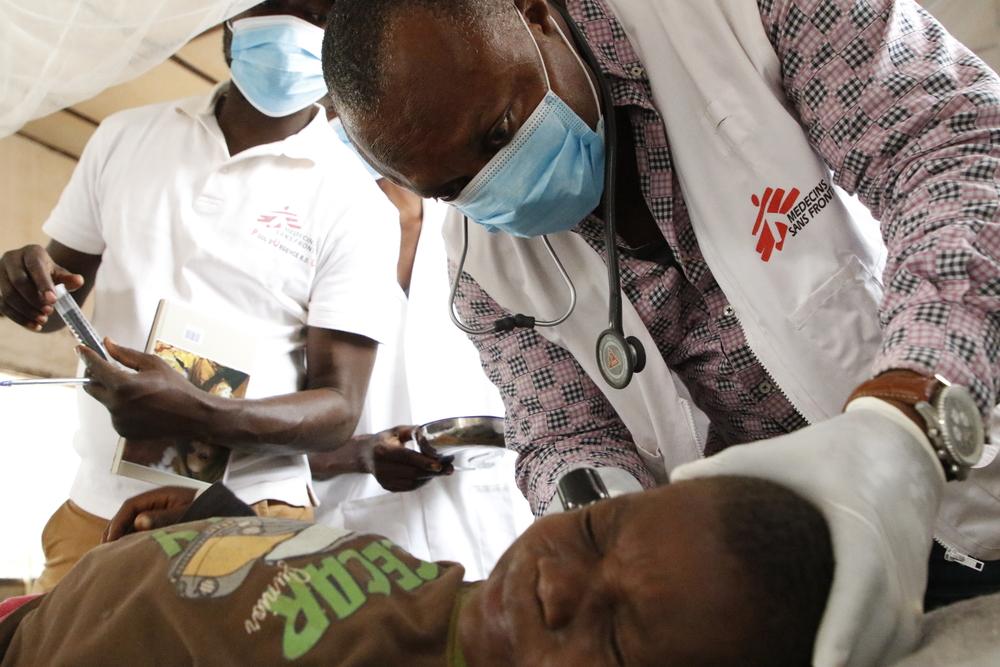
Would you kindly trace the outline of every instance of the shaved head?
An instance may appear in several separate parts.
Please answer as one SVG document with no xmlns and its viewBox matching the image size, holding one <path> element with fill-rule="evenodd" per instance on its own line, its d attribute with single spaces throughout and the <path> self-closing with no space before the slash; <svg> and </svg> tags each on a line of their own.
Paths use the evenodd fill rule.
<svg viewBox="0 0 1000 667">
<path fill-rule="evenodd" d="M 386 92 L 386 71 L 396 63 L 398 27 L 416 15 L 428 15 L 453 27 L 455 36 L 467 39 L 471 36 L 493 38 L 499 38 L 517 23 L 513 0 L 342 0 L 335 3 L 329 18 L 323 48 L 324 73 L 335 107 L 342 116 L 368 120 L 379 113 L 382 99 Z M 427 50 L 439 48 L 441 44 L 427 43 Z M 407 91 L 392 91 L 397 95 Z"/>
<path fill-rule="evenodd" d="M 593 128 L 601 112 L 593 96 L 590 71 L 582 67 L 574 46 L 565 36 L 570 30 L 549 0 L 337 0 L 329 17 L 323 49 L 324 73 L 334 106 L 352 143 L 371 165 L 390 180 L 426 198 L 452 199 L 513 138 L 550 89 Z"/>
</svg>

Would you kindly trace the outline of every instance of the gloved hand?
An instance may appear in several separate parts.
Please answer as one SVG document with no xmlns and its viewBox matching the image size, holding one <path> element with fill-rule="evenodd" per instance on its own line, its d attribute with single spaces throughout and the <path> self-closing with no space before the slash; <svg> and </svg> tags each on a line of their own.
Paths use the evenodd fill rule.
<svg viewBox="0 0 1000 667">
<path fill-rule="evenodd" d="M 911 651 L 918 638 L 933 526 L 944 484 L 943 470 L 924 434 L 897 409 L 878 399 L 866 399 L 864 408 L 852 405 L 846 413 L 791 434 L 747 445 L 735 446 L 715 456 L 678 467 L 672 473 L 671 482 L 720 475 L 743 475 L 769 480 L 789 488 L 815 504 L 828 521 L 837 565 L 831 591 L 815 644 L 812 664 L 822 667 L 883 665 Z"/>
</svg>

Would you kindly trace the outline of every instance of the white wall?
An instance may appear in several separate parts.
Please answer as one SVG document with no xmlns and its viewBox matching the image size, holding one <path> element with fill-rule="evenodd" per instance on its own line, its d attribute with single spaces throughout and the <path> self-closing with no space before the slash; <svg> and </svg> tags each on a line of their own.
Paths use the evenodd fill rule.
<svg viewBox="0 0 1000 667">
<path fill-rule="evenodd" d="M 49 515 L 66 499 L 78 459 L 72 447 L 72 438 L 77 422 L 74 389 L 63 387 L 36 387 L 10 388 L 0 387 L 0 504 L 4 525 L 0 563 L 0 578 L 33 578 L 39 574 L 43 565 L 40 538 L 42 528 Z M 4 201 L 4 215 L 0 227 L 0 252 L 30 243 L 45 243 L 41 225 L 56 202 L 75 165 L 74 161 L 18 135 L 0 140 L 0 201 Z M 43 336 L 26 331 L 0 317 L 0 379 L 8 377 L 2 371 L 14 370 L 38 375 L 65 376 L 75 374 L 74 338 L 66 331 Z"/>
<path fill-rule="evenodd" d="M 981 57 L 995 70 L 1000 71 L 1000 0 L 919 0 L 921 4 L 937 18 L 956 37 Z"/>
<path fill-rule="evenodd" d="M 0 387 L 0 424 L 3 430 L 0 445 L 0 504 L 3 520 L 3 537 L 0 541 L 0 579 L 29 579 L 39 576 L 44 563 L 40 542 L 41 531 L 47 519 L 65 500 L 79 461 L 72 447 L 72 437 L 77 425 L 75 388 L 55 386 L 32 386 L 28 387 Z M 0 380 L 14 377 L 0 372 Z"/>
<path fill-rule="evenodd" d="M 56 203 L 76 164 L 73 160 L 17 135 L 0 140 L 0 199 L 3 203 L 3 215 L 0 224 L 0 253 L 31 243 L 47 243 L 41 226 Z M 72 335 L 65 331 L 43 337 L 16 326 L 4 318 L 0 318 L 0 368 L 39 375 L 61 376 L 73 373 L 76 362 Z M 0 409 L 0 423 L 6 422 Z"/>
</svg>

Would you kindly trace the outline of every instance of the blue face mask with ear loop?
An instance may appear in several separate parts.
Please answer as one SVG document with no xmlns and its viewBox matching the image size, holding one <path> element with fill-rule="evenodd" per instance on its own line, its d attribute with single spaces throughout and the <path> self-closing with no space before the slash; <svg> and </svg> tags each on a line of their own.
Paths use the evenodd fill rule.
<svg viewBox="0 0 1000 667">
<path fill-rule="evenodd" d="M 374 180 L 378 180 L 384 177 L 370 165 L 351 142 L 342 123 L 339 116 L 330 122 L 330 125 L 337 135 L 341 142 L 353 152 L 369 174 Z"/>
<path fill-rule="evenodd" d="M 321 60 L 323 29 L 297 17 L 286 15 L 271 15 L 239 19 L 229 24 L 232 35 L 230 54 L 233 83 L 257 110 L 270 117 L 283 117 L 305 108 L 321 99 L 328 91 L 323 75 Z"/>
<path fill-rule="evenodd" d="M 501 149 L 450 203 L 471 219 L 493 232 L 504 232 L 515 236 L 530 237 L 565 231 L 574 227 L 598 205 L 603 194 L 605 153 L 603 118 L 599 119 L 596 132 L 553 91 L 541 52 L 523 17 L 517 12 L 535 46 L 545 77 L 547 92 L 539 104 L 508 144 Z M 599 109 L 599 97 L 583 64 L 557 24 L 559 31 L 584 71 Z"/>
</svg>

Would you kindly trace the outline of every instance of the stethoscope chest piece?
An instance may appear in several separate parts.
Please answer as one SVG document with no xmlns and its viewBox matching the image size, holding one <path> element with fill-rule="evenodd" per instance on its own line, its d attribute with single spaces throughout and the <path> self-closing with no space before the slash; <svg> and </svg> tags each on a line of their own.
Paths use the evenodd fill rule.
<svg viewBox="0 0 1000 667">
<path fill-rule="evenodd" d="M 616 389 L 624 389 L 630 382 L 634 374 L 641 371 L 645 364 L 645 351 L 639 340 L 632 336 L 626 338 L 613 329 L 607 329 L 599 336 L 596 349 L 598 365 L 603 378 L 611 386 Z"/>
</svg>

